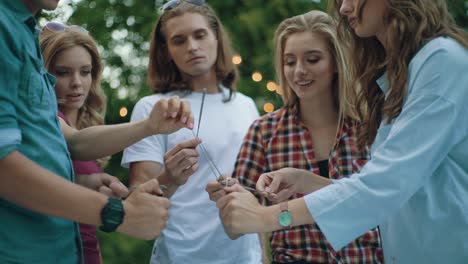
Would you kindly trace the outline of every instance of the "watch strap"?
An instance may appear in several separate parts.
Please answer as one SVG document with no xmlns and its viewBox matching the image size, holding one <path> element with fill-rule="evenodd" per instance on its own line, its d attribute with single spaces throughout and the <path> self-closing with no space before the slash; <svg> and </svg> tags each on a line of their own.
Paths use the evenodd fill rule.
<svg viewBox="0 0 468 264">
<path fill-rule="evenodd" d="M 286 211 L 288 211 L 288 204 L 287 202 L 284 202 L 280 203 L 280 208 L 281 212 Z"/>
<path fill-rule="evenodd" d="M 101 220 L 102 224 L 99 229 L 105 232 L 111 232 L 115 231 L 122 222 L 125 214 L 122 200 L 119 199 L 109 198 L 107 203 L 101 211 Z"/>
</svg>

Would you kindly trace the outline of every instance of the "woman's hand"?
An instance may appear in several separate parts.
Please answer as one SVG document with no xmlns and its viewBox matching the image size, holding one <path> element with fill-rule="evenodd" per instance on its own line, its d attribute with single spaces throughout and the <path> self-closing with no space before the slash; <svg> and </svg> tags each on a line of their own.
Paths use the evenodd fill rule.
<svg viewBox="0 0 468 264">
<path fill-rule="evenodd" d="M 88 188 L 99 192 L 113 198 L 125 198 L 129 193 L 128 188 L 117 178 L 106 173 L 93 173 L 95 174 L 83 175 L 76 175 L 76 183 Z"/>
<path fill-rule="evenodd" d="M 151 134 L 169 134 L 174 132 L 184 127 L 191 129 L 193 128 L 194 118 L 188 101 L 181 99 L 177 96 L 175 96 L 168 99 L 162 99 L 157 102 L 154 106 L 151 112 L 149 117 L 146 122 L 146 125 Z"/>
<path fill-rule="evenodd" d="M 256 185 L 257 191 L 273 203 L 279 203 L 288 199 L 297 193 L 306 194 L 310 193 L 332 183 L 331 180 L 315 174 L 311 172 L 304 170 L 292 168 L 284 168 L 279 170 L 263 174 L 259 178 Z"/>
</svg>

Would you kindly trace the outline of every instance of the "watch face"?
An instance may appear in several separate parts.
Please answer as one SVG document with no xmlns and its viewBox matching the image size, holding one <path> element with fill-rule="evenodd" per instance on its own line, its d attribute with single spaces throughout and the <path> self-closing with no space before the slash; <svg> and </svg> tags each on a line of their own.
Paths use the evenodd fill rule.
<svg viewBox="0 0 468 264">
<path fill-rule="evenodd" d="M 283 211 L 279 214 L 278 219 L 278 221 L 281 226 L 284 227 L 289 227 L 292 223 L 292 217 L 290 212 L 288 211 Z"/>
</svg>

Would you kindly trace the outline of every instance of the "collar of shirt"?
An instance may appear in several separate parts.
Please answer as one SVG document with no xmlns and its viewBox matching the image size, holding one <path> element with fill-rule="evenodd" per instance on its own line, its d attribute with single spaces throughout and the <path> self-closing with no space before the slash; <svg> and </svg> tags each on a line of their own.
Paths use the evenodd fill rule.
<svg viewBox="0 0 468 264">
<path fill-rule="evenodd" d="M 282 124 L 286 129 L 290 130 L 300 126 L 301 127 L 308 131 L 307 127 L 305 125 L 299 117 L 299 112 L 297 107 L 293 106 L 292 108 L 286 108 L 286 109 L 283 114 L 283 120 Z M 340 139 L 344 138 L 349 135 L 350 131 L 351 128 L 352 130 L 352 123 L 353 121 L 349 118 L 345 117 L 343 121 L 339 124 L 343 123 L 340 129 L 340 132 L 336 135 L 336 139 L 335 144 L 332 150 L 336 148 L 338 143 L 340 142 Z"/>
<path fill-rule="evenodd" d="M 11 10 L 12 14 L 18 18 L 18 21 L 22 21 L 31 32 L 33 35 L 36 41 L 35 45 L 36 47 L 37 56 L 42 60 L 42 57 L 39 45 L 37 42 L 41 30 L 37 24 L 36 20 L 35 20 L 34 16 L 21 1 L 3 1 L 7 8 Z"/>
<path fill-rule="evenodd" d="M 386 100 L 389 93 L 389 88 L 387 80 L 387 74 L 386 72 L 376 80 L 376 82 L 377 84 L 384 93 L 385 94 L 385 98 Z"/>
<path fill-rule="evenodd" d="M 12 12 L 18 19 L 18 20 L 22 21 L 26 24 L 27 24 L 30 29 L 33 30 L 35 29 L 35 24 L 36 26 L 35 20 L 33 15 L 26 7 L 21 1 L 4 1 L 4 3 Z M 34 22 L 33 24 L 30 22 Z"/>
</svg>

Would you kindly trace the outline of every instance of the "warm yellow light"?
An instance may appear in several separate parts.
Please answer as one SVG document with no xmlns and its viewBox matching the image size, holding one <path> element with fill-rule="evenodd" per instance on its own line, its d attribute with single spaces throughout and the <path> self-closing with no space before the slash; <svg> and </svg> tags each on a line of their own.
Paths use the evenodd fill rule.
<svg viewBox="0 0 468 264">
<path fill-rule="evenodd" d="M 277 90 L 277 86 L 278 87 L 276 83 L 272 81 L 269 81 L 266 86 L 267 88 L 267 90 L 272 91 L 272 92 Z"/>
<path fill-rule="evenodd" d="M 253 81 L 258 82 L 260 82 L 262 79 L 263 78 L 261 73 L 259 72 L 254 72 L 252 75 L 252 77 Z"/>
<path fill-rule="evenodd" d="M 127 116 L 128 112 L 127 108 L 125 107 L 121 107 L 119 113 L 121 117 L 123 117 Z"/>
<path fill-rule="evenodd" d="M 234 55 L 232 58 L 232 62 L 236 65 L 238 65 L 242 63 L 242 57 L 239 55 Z"/>
<path fill-rule="evenodd" d="M 268 113 L 273 112 L 274 110 L 274 105 L 271 103 L 268 102 L 264 104 L 264 108 L 263 106 L 265 112 Z"/>
</svg>

